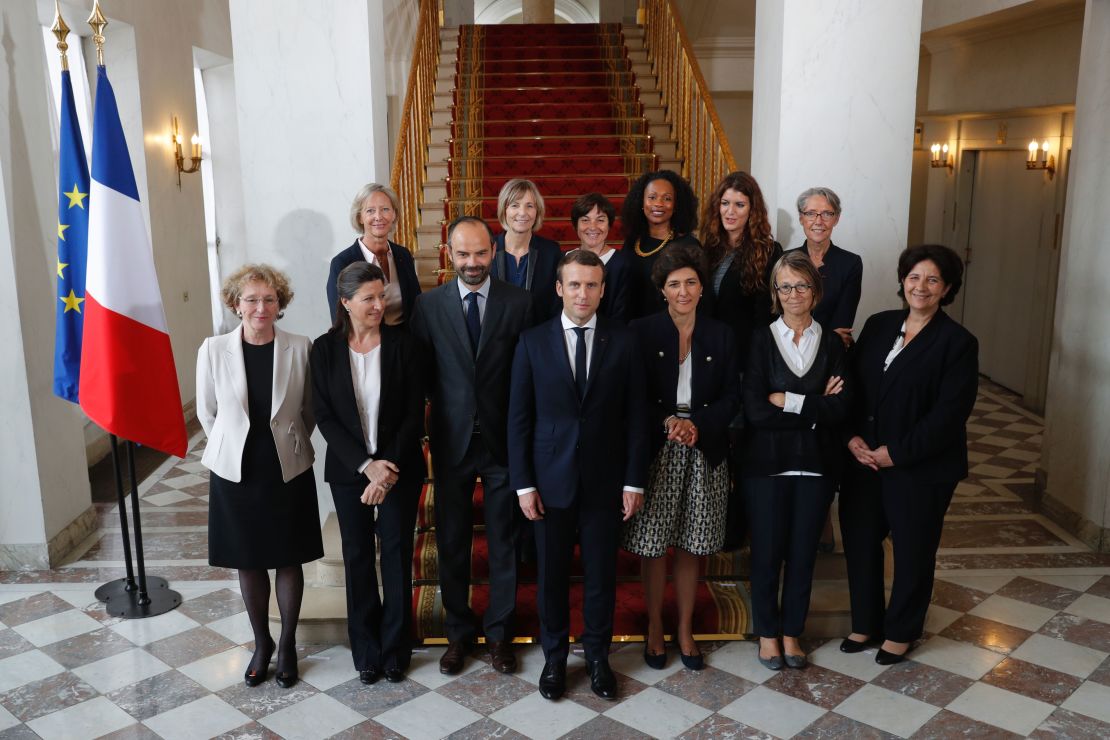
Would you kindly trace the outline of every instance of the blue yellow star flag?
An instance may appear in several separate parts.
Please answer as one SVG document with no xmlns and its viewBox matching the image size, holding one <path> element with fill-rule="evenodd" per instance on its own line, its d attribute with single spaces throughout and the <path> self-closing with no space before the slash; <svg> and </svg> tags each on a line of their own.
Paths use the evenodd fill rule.
<svg viewBox="0 0 1110 740">
<path fill-rule="evenodd" d="M 69 71 L 63 69 L 59 137 L 59 197 L 57 239 L 58 250 L 54 379 L 54 394 L 77 404 L 83 329 L 88 232 L 90 176 L 76 110 Z"/>
</svg>

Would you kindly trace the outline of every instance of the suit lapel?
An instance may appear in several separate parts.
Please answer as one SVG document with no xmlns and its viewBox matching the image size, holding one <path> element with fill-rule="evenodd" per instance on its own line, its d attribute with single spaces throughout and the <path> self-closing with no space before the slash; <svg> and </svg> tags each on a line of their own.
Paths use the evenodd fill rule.
<svg viewBox="0 0 1110 740">
<path fill-rule="evenodd" d="M 610 332 L 598 321 L 595 331 L 595 335 L 590 359 L 588 367 L 587 383 L 583 401 L 589 398 L 591 390 L 595 385 L 595 380 L 599 374 L 610 343 Z"/>
<path fill-rule="evenodd" d="M 275 328 L 273 380 L 271 412 L 271 420 L 275 418 L 285 398 L 291 376 L 291 366 L 292 348 L 287 335 L 281 330 Z"/>
<path fill-rule="evenodd" d="M 490 337 L 495 335 L 504 314 L 504 304 L 499 299 L 497 287 L 491 278 L 490 289 L 481 323 L 481 331 L 477 353 L 480 356 Z"/>
<path fill-rule="evenodd" d="M 444 313 L 444 318 L 454 331 L 460 344 L 468 353 L 472 355 L 469 335 L 465 323 L 463 302 L 458 291 L 458 286 L 456 282 L 443 285 L 441 307 Z"/>
<path fill-rule="evenodd" d="M 561 368 L 559 375 L 565 381 L 565 385 L 572 397 L 577 399 L 577 390 L 570 358 L 567 351 L 566 340 L 560 317 L 556 317 L 551 323 L 551 341 L 549 345 L 554 355 L 551 359 L 553 367 Z"/>
<path fill-rule="evenodd" d="M 941 325 L 948 317 L 939 309 L 937 313 L 909 344 L 905 345 L 901 352 L 897 355 L 883 374 L 883 380 L 879 396 L 880 400 L 894 383 L 895 379 L 907 368 L 916 364 L 919 358 L 924 355 L 935 342 L 940 332 Z M 901 328 L 901 322 L 895 328 L 887 352 L 892 347 L 898 332 Z"/>
<path fill-rule="evenodd" d="M 225 364 L 236 398 L 240 401 L 244 415 L 249 416 L 245 363 L 242 345 L 242 330 L 240 326 L 233 331 L 223 337 L 223 354 Z"/>
</svg>

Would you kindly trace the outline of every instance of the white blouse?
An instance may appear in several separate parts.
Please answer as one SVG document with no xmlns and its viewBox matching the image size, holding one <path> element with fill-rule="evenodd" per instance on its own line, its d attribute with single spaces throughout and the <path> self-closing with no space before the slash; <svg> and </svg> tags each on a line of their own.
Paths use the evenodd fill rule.
<svg viewBox="0 0 1110 740">
<path fill-rule="evenodd" d="M 892 348 L 885 358 L 883 371 L 885 372 L 893 361 L 900 353 L 904 349 L 905 341 L 905 336 L 906 328 L 904 321 L 894 343 Z"/>
<path fill-rule="evenodd" d="M 676 406 L 680 408 L 685 407 L 686 411 L 684 415 L 688 416 L 692 397 L 692 351 L 690 351 L 684 361 L 679 364 L 678 381 L 676 392 Z"/>
<path fill-rule="evenodd" d="M 363 355 L 349 348 L 350 361 L 355 397 L 367 453 L 372 457 L 377 450 L 378 419 L 380 404 L 381 378 L 381 344 Z"/>
</svg>

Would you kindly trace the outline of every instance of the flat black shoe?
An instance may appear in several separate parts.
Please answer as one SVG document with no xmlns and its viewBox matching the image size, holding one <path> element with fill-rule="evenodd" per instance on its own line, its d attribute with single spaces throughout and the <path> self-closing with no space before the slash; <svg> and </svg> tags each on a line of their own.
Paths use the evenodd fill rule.
<svg viewBox="0 0 1110 740">
<path fill-rule="evenodd" d="M 542 697 L 553 701 L 559 699 L 565 692 L 565 680 L 566 666 L 564 661 L 547 661 L 539 679 L 538 688 Z"/>
<path fill-rule="evenodd" d="M 839 646 L 839 650 L 844 653 L 855 654 L 863 651 L 876 644 L 875 639 L 869 639 L 864 642 L 859 642 L 848 638 L 844 638 Z"/>
<path fill-rule="evenodd" d="M 680 644 L 676 635 L 674 639 L 675 646 L 679 653 L 684 667 L 689 670 L 699 671 L 704 668 L 704 657 L 700 650 L 696 654 L 689 655 L 683 652 Z"/>
<path fill-rule="evenodd" d="M 875 663 L 886 666 L 893 665 L 903 662 L 910 651 L 909 646 L 904 653 L 900 654 L 891 653 L 885 650 L 880 647 L 875 657 Z"/>
<path fill-rule="evenodd" d="M 377 682 L 381 676 L 380 668 L 374 667 L 359 671 L 359 680 L 366 685 L 371 685 Z"/>
<path fill-rule="evenodd" d="M 645 663 L 648 667 L 658 670 L 665 668 L 666 662 L 666 651 L 658 654 L 651 653 L 647 643 L 645 642 L 643 655 Z"/>
<path fill-rule="evenodd" d="M 266 680 L 270 661 L 276 647 L 274 642 L 271 638 L 270 643 L 270 647 L 265 660 L 260 670 L 253 670 L 248 668 L 244 675 L 244 683 L 249 688 L 256 687 Z"/>
<path fill-rule="evenodd" d="M 587 668 L 591 681 L 591 689 L 599 697 L 609 700 L 617 699 L 617 681 L 606 658 L 595 661 L 587 661 Z"/>
<path fill-rule="evenodd" d="M 757 653 L 757 657 L 760 664 L 769 670 L 775 671 L 779 671 L 783 669 L 785 664 L 782 655 L 778 655 L 768 658 L 764 658 Z"/>
<path fill-rule="evenodd" d="M 804 669 L 808 663 L 807 657 L 805 654 L 797 655 L 793 655 L 786 653 L 788 654 L 784 654 L 784 659 L 786 666 L 795 669 Z"/>
<path fill-rule="evenodd" d="M 402 669 L 393 667 L 395 668 L 387 668 L 384 675 L 387 681 L 391 683 L 399 683 L 405 679 L 405 674 Z"/>
</svg>

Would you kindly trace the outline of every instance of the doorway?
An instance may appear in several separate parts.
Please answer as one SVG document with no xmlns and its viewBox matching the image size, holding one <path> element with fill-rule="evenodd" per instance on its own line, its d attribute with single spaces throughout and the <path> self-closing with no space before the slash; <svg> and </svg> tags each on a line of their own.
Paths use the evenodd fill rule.
<svg viewBox="0 0 1110 740">
<path fill-rule="evenodd" d="M 965 151 L 961 171 L 971 177 L 965 260 L 967 265 L 962 302 L 954 313 L 979 340 L 980 373 L 1022 396 L 1026 406 L 1043 413 L 1058 266 L 1056 243 L 1055 181 L 1044 172 L 1027 172 L 1025 151 L 1008 150 Z"/>
</svg>

